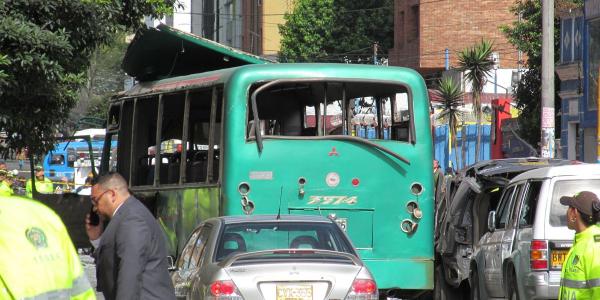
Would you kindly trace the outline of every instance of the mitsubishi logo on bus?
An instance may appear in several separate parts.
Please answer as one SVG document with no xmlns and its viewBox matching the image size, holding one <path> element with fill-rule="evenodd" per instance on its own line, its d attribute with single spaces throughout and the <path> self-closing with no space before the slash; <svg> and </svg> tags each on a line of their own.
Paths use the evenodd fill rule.
<svg viewBox="0 0 600 300">
<path fill-rule="evenodd" d="M 339 153 L 337 152 L 335 147 L 332 147 L 332 150 L 327 154 L 330 156 L 339 156 Z"/>
</svg>

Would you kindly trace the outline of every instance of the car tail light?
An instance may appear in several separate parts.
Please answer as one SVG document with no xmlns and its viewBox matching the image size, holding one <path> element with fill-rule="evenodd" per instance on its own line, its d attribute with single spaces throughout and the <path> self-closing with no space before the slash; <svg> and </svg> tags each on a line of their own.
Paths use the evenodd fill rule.
<svg viewBox="0 0 600 300">
<path fill-rule="evenodd" d="M 355 279 L 353 283 L 350 291 L 345 300 L 359 300 L 357 299 L 366 300 L 378 300 L 378 290 L 375 281 L 371 279 Z"/>
<path fill-rule="evenodd" d="M 210 295 L 207 299 L 222 300 L 240 300 L 244 299 L 240 296 L 237 288 L 233 281 L 227 280 L 223 281 L 216 281 L 211 284 L 209 288 Z"/>
<path fill-rule="evenodd" d="M 548 269 L 548 244 L 546 240 L 532 240 L 530 247 L 530 261 L 532 270 L 544 270 Z"/>
</svg>

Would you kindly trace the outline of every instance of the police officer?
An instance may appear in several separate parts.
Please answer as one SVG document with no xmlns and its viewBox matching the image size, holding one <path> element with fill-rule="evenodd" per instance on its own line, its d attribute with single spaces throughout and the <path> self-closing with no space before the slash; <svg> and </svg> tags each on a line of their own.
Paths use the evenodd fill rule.
<svg viewBox="0 0 600 300">
<path fill-rule="evenodd" d="M 587 191 L 583 191 L 571 197 L 565 196 L 560 198 L 560 203 L 567 206 L 567 224 L 569 229 L 575 230 L 575 236 L 574 243 L 568 254 L 562 269 L 559 297 L 560 300 L 571 300 L 600 299 L 600 226 L 596 223 L 599 221 L 600 205 L 600 201 L 595 193 Z"/>
<path fill-rule="evenodd" d="M 36 183 L 36 188 L 37 192 L 45 194 L 50 194 L 54 193 L 53 183 L 49 179 L 44 176 L 44 168 L 40 165 L 36 165 L 35 170 Z M 28 179 L 26 183 L 26 195 L 29 199 L 33 197 L 32 192 L 32 180 Z"/>
<path fill-rule="evenodd" d="M 13 195 L 13 191 L 12 186 L 11 188 L 12 183 L 9 178 L 9 174 L 6 170 L 0 169 L 0 196 L 11 196 Z"/>
<path fill-rule="evenodd" d="M 0 196 L 0 262 L 0 299 L 95 299 L 95 294 L 83 270 L 77 253 L 72 243 L 65 227 L 58 215 L 53 211 L 37 201 L 13 196 L 11 197 Z"/>
</svg>

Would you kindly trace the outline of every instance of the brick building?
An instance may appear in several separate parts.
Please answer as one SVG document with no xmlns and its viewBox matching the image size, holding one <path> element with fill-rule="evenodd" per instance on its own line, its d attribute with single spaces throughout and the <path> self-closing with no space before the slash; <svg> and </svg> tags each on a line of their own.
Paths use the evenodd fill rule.
<svg viewBox="0 0 600 300">
<path fill-rule="evenodd" d="M 514 4 L 515 0 L 395 0 L 394 48 L 389 51 L 389 65 L 404 66 L 413 68 L 425 75 L 444 70 L 446 59 L 445 49 L 449 49 L 449 67 L 456 66 L 458 52 L 483 39 L 494 41 L 494 46 L 500 57 L 500 69 L 518 69 L 519 54 L 517 50 L 509 43 L 500 30 L 499 26 L 511 23 L 517 19 L 509 10 Z"/>
</svg>

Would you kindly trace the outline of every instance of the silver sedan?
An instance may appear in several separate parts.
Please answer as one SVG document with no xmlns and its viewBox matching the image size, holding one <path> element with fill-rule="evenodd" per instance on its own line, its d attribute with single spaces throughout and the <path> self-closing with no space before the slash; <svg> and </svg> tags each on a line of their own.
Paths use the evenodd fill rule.
<svg viewBox="0 0 600 300">
<path fill-rule="evenodd" d="M 300 216 L 296 215 L 262 216 L 251 216 L 221 217 L 207 220 L 195 229 L 172 270 L 172 278 L 178 298 L 191 299 L 301 300 L 342 299 L 378 299 L 377 287 L 370 273 L 360 260 L 346 235 L 335 222 L 320 216 Z"/>
</svg>

